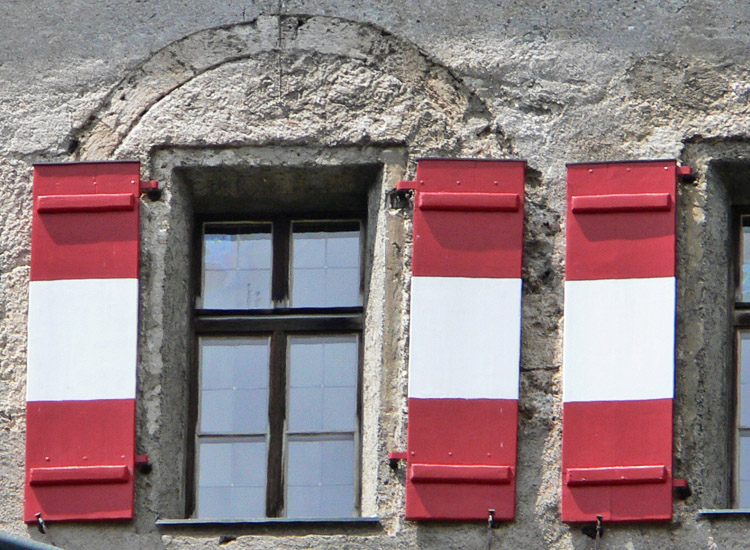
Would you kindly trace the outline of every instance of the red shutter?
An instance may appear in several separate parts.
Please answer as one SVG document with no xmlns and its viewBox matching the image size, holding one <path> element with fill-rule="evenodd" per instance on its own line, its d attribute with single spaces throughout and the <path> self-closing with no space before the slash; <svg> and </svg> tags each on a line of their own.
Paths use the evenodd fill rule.
<svg viewBox="0 0 750 550">
<path fill-rule="evenodd" d="M 137 347 L 140 170 L 138 162 L 105 162 L 35 165 L 34 178 L 27 384 L 27 427 L 25 505 L 24 521 L 34 522 L 38 513 L 45 521 L 68 520 L 125 519 L 133 517 L 135 437 L 135 390 Z"/>
<path fill-rule="evenodd" d="M 562 520 L 569 522 L 595 521 L 599 514 L 607 521 L 668 520 L 672 518 L 672 407 L 674 382 L 676 175 L 675 160 L 568 165 L 568 188 L 563 395 Z"/>
<path fill-rule="evenodd" d="M 487 520 L 491 508 L 497 520 L 513 520 L 515 512 L 515 485 L 521 306 L 521 260 L 523 237 L 525 162 L 517 161 L 441 160 L 420 160 L 415 182 L 403 182 L 402 186 L 416 189 L 414 220 L 410 345 L 406 517 L 413 520 Z"/>
</svg>

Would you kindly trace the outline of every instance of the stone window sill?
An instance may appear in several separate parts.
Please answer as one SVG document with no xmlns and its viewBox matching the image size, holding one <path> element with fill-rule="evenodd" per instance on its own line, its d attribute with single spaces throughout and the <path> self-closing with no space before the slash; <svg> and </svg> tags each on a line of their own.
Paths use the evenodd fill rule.
<svg viewBox="0 0 750 550">
<path fill-rule="evenodd" d="M 699 509 L 699 515 L 710 519 L 716 519 L 725 517 L 729 518 L 736 517 L 746 517 L 750 518 L 750 509 Z"/>
<path fill-rule="evenodd" d="M 232 520 L 182 519 L 158 519 L 155 524 L 161 531 L 181 532 L 185 533 L 194 532 L 200 532 L 205 534 L 214 532 L 238 534 L 267 534 L 280 531 L 287 535 L 302 534 L 339 534 L 343 531 L 350 532 L 379 532 L 382 528 L 379 517 L 348 517 L 346 518 L 308 518 L 304 519 L 284 518 L 267 518 Z"/>
</svg>

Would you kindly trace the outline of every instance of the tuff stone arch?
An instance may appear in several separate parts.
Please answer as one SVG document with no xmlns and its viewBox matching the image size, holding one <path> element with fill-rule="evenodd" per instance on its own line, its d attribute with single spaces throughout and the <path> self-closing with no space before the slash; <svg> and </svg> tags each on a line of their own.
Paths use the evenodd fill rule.
<svg viewBox="0 0 750 550">
<path fill-rule="evenodd" d="M 262 16 L 252 22 L 203 30 L 170 44 L 142 63 L 112 90 L 88 124 L 77 131 L 75 159 L 103 159 L 126 156 L 147 157 L 154 148 L 316 143 L 323 146 L 380 145 L 404 144 L 413 154 L 453 154 L 491 156 L 508 155 L 509 146 L 484 102 L 446 68 L 436 63 L 417 47 L 374 26 L 336 18 L 316 16 Z"/>
</svg>

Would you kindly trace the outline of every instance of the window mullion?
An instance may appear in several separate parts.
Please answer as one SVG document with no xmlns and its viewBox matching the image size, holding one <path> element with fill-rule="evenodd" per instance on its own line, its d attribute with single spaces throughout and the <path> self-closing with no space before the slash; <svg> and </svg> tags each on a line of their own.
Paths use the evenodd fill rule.
<svg viewBox="0 0 750 550">
<path fill-rule="evenodd" d="M 286 218 L 279 218 L 273 224 L 273 257 L 272 280 L 272 299 L 275 308 L 286 305 L 289 293 L 289 276 L 290 238 L 290 221 Z"/>
<path fill-rule="evenodd" d="M 280 517 L 284 507 L 283 496 L 283 462 L 284 430 L 286 406 L 286 336 L 282 331 L 277 331 L 272 335 L 270 361 L 269 416 L 269 443 L 267 477 L 266 508 L 266 516 L 271 517 Z"/>
</svg>

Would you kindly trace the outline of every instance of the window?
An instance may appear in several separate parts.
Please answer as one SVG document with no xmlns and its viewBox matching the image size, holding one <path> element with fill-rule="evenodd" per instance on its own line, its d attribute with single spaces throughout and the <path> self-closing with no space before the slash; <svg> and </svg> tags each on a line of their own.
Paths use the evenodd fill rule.
<svg viewBox="0 0 750 550">
<path fill-rule="evenodd" d="M 200 221 L 200 270 L 195 316 L 198 362 L 195 437 L 195 517 L 203 519 L 243 519 L 269 517 L 306 518 L 340 518 L 358 515 L 360 357 L 363 312 L 362 225 L 361 220 L 275 219 L 254 221 Z"/>
<path fill-rule="evenodd" d="M 750 214 L 743 213 L 738 216 L 739 247 L 738 245 L 739 258 L 736 277 L 735 313 L 736 363 L 736 393 L 735 422 L 736 430 L 734 439 L 736 460 L 734 493 L 735 507 L 743 509 L 750 509 L 750 317 L 750 237 Z"/>
</svg>

